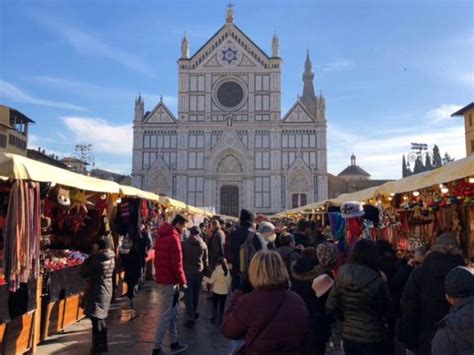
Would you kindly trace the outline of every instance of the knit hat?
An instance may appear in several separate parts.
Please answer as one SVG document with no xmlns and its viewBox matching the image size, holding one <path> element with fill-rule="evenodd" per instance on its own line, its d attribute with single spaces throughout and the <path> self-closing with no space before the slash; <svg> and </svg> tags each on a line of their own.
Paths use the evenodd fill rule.
<svg viewBox="0 0 474 355">
<path fill-rule="evenodd" d="M 240 213 L 240 222 L 247 222 L 251 223 L 254 222 L 255 218 L 255 213 L 252 212 L 246 209 L 242 209 Z"/>
<path fill-rule="evenodd" d="M 197 226 L 193 226 L 190 230 L 190 234 L 191 236 L 200 235 L 201 233 L 201 229 Z"/>
<path fill-rule="evenodd" d="M 275 230 L 276 228 L 272 223 L 268 222 L 264 222 L 259 226 L 258 231 L 263 236 L 265 240 L 270 241 L 274 241 L 276 237 Z"/>
<path fill-rule="evenodd" d="M 337 262 L 339 251 L 337 246 L 335 243 L 325 242 L 320 244 L 317 247 L 317 257 L 320 265 L 326 266 L 330 266 L 335 264 Z"/>
<path fill-rule="evenodd" d="M 364 216 L 365 212 L 363 206 L 360 202 L 356 201 L 350 201 L 342 204 L 341 209 L 341 216 L 344 218 L 351 218 L 360 217 Z"/>
<path fill-rule="evenodd" d="M 450 233 L 443 233 L 437 238 L 435 242 L 430 249 L 430 252 L 438 252 L 444 254 L 451 254 L 453 255 L 458 254 L 462 255 L 462 251 L 459 248 L 456 240 L 454 236 Z"/>
<path fill-rule="evenodd" d="M 453 269 L 449 272 L 445 278 L 445 290 L 448 295 L 455 298 L 466 298 L 474 295 L 474 269 L 460 266 Z"/>
</svg>

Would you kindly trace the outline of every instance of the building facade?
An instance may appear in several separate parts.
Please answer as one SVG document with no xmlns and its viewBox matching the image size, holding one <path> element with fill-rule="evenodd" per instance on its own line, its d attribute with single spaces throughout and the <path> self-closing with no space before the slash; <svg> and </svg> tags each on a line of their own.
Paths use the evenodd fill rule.
<svg viewBox="0 0 474 355">
<path fill-rule="evenodd" d="M 195 206 L 215 208 L 218 213 L 236 215 L 241 208 L 248 208 L 263 213 L 272 213 L 328 198 L 325 99 L 322 95 L 316 96 L 314 91 L 312 65 L 308 52 L 303 77 L 303 93 L 285 115 L 281 114 L 281 70 L 282 60 L 279 55 L 279 38 L 274 34 L 272 41 L 272 55 L 268 55 L 235 25 L 233 8 L 228 6 L 225 24 L 193 55 L 189 56 L 189 41 L 185 34 L 181 46 L 181 56 L 178 61 L 178 78 L 179 82 L 178 111 L 176 117 L 161 99 L 151 112 L 145 112 L 143 98 L 139 95 L 135 101 L 132 182 L 134 186 L 174 197 Z"/>
<path fill-rule="evenodd" d="M 472 102 L 451 115 L 452 116 L 463 116 L 465 125 L 465 135 L 466 157 L 474 153 L 474 102 Z"/>
<path fill-rule="evenodd" d="M 29 125 L 35 122 L 19 111 L 4 105 L 0 105 L 0 152 L 12 153 L 25 156 L 27 155 L 28 137 Z"/>
</svg>

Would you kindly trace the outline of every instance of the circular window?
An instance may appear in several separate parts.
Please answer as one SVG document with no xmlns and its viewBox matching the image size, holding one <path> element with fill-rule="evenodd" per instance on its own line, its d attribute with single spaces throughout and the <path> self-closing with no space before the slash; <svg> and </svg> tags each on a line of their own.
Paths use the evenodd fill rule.
<svg viewBox="0 0 474 355">
<path fill-rule="evenodd" d="M 234 81 L 227 81 L 220 85 L 217 90 L 217 98 L 220 104 L 226 108 L 233 108 L 239 105 L 242 101 L 244 97 L 244 91 L 241 85 Z"/>
</svg>

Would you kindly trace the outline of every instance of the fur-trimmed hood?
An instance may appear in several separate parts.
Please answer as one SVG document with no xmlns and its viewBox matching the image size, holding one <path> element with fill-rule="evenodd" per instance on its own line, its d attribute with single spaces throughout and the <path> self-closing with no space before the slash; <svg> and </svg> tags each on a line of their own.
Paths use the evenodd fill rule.
<svg viewBox="0 0 474 355">
<path fill-rule="evenodd" d="M 328 270 L 323 266 L 317 264 L 312 258 L 302 257 L 295 262 L 291 264 L 291 277 L 298 281 L 305 282 L 311 282 L 317 277 L 322 274 Z"/>
</svg>

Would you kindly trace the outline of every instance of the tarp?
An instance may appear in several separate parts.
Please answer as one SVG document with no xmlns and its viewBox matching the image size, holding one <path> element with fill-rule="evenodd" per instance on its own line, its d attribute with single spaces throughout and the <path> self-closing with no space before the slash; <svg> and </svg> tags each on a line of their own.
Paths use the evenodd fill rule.
<svg viewBox="0 0 474 355">
<path fill-rule="evenodd" d="M 465 178 L 470 176 L 474 176 L 474 155 L 469 155 L 471 156 L 450 163 L 440 168 L 410 176 L 399 180 L 388 182 L 378 187 L 377 193 L 381 195 L 387 195 L 391 193 L 401 193 L 413 191 Z"/>
<path fill-rule="evenodd" d="M 160 204 L 164 206 L 169 209 L 180 212 L 186 212 L 194 214 L 204 216 L 211 217 L 214 215 L 210 211 L 189 205 L 181 201 L 171 198 L 167 196 L 161 196 L 160 194 L 159 199 Z"/>
<path fill-rule="evenodd" d="M 92 192 L 113 193 L 119 194 L 119 184 L 111 181 L 99 179 L 72 172 L 68 170 L 60 168 L 33 160 L 23 156 L 7 153 L 0 153 L 0 176 L 20 180 L 30 180 L 38 182 L 48 182 Z"/>
<path fill-rule="evenodd" d="M 135 197 L 146 200 L 154 202 L 158 202 L 160 201 L 160 197 L 156 194 L 150 192 L 144 191 L 134 187 L 126 185 L 120 185 L 120 194 L 123 196 Z"/>
<path fill-rule="evenodd" d="M 270 218 L 279 218 L 287 216 L 296 215 L 328 204 L 338 206 L 347 201 L 365 201 L 371 198 L 375 198 L 379 195 L 385 195 L 409 192 L 465 178 L 470 176 L 474 176 L 474 154 L 467 157 L 450 163 L 440 168 L 410 176 L 402 179 L 387 182 L 379 186 L 369 188 L 351 193 L 343 194 L 334 199 L 321 201 L 310 204 L 294 209 L 280 212 Z"/>
</svg>

